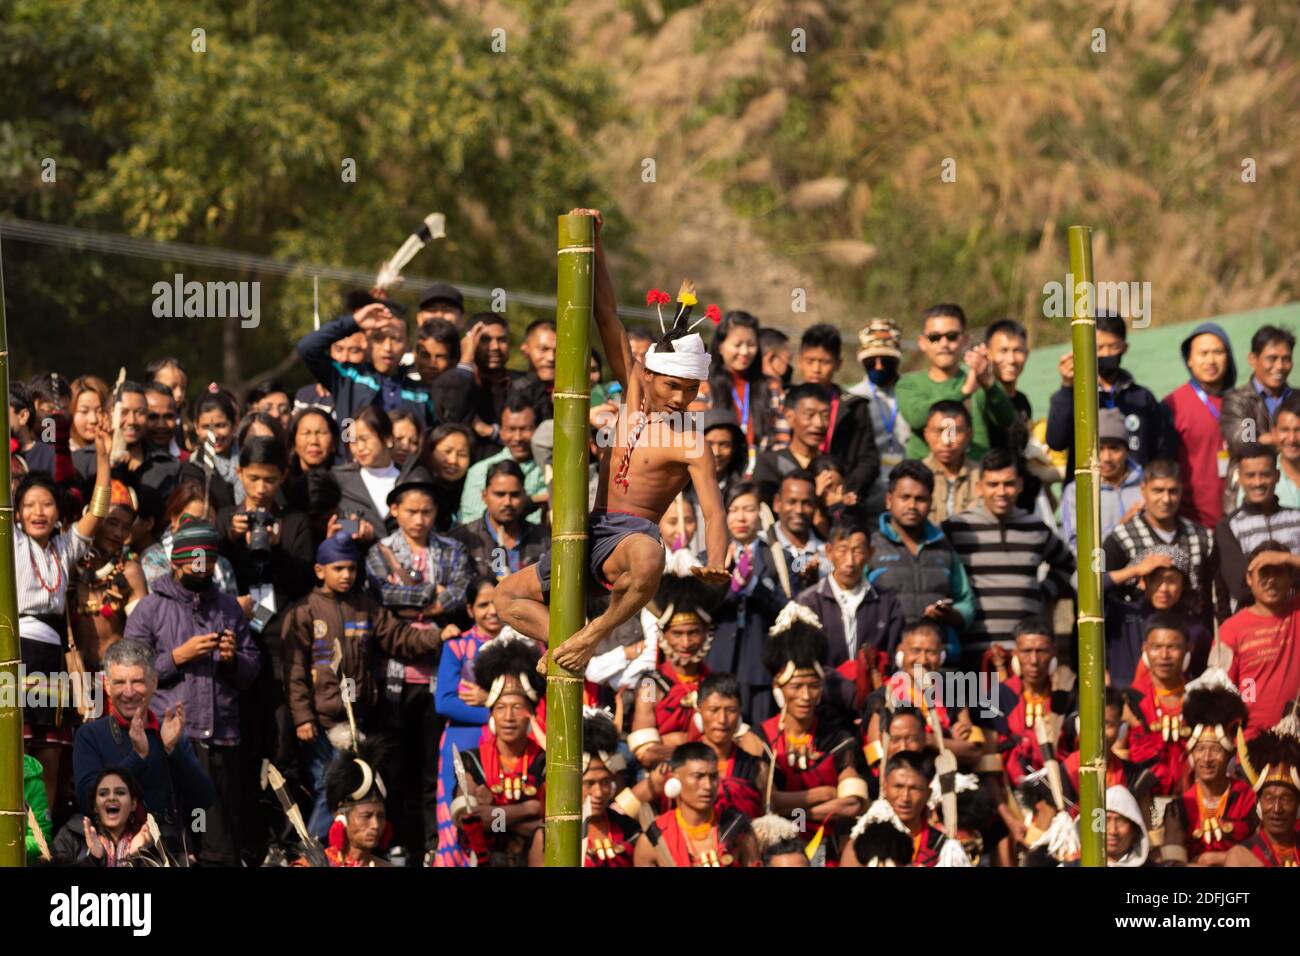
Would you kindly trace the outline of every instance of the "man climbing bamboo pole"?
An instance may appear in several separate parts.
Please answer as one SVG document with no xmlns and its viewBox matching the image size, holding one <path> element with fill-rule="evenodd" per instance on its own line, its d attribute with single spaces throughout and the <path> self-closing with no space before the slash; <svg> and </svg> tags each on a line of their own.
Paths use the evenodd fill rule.
<svg viewBox="0 0 1300 956">
<path fill-rule="evenodd" d="M 561 275 L 566 268 L 564 260 L 592 253 L 582 292 L 566 293 L 561 284 L 558 331 L 559 359 L 577 362 L 556 378 L 555 548 L 538 562 L 508 576 L 498 584 L 495 602 L 501 618 L 518 632 L 545 642 L 551 649 L 541 664 L 556 683 L 572 684 L 574 706 L 559 713 L 548 700 L 548 731 L 546 861 L 551 864 L 559 840 L 551 840 L 553 813 L 557 826 L 571 823 L 575 834 L 580 823 L 576 771 L 572 783 L 558 784 L 554 773 L 569 774 L 560 753 L 571 754 L 575 769 L 580 758 L 578 693 L 582 674 L 601 641 L 638 612 L 656 592 L 666 557 L 659 534 L 659 520 L 688 482 L 695 488 L 705 520 L 708 567 L 694 567 L 692 574 L 719 587 L 731 580 L 725 565 L 727 530 L 713 456 L 690 406 L 708 375 L 710 357 L 693 325 L 722 318 L 716 305 L 693 323 L 689 320 L 696 301 L 692 282 L 684 281 L 673 309 L 661 313 L 661 336 L 646 352 L 644 364 L 633 357 L 625 330 L 619 320 L 613 284 L 607 269 L 600 239 L 601 219 L 597 210 L 576 209 L 561 221 Z M 594 509 L 561 514 L 561 508 L 585 507 L 588 420 L 585 381 L 587 332 L 566 332 L 566 323 L 593 313 L 609 367 L 628 398 L 601 453 L 600 476 Z M 582 593 L 574 577 L 588 576 L 609 595 L 609 607 L 583 626 Z M 563 471 L 578 490 L 580 505 L 560 505 L 559 476 Z M 553 740 L 552 721 L 572 721 L 573 739 L 562 744 Z M 659 306 L 671 303 L 668 295 L 653 289 L 647 300 Z M 579 398 L 561 414 L 561 400 L 575 393 Z M 587 545 L 586 559 L 576 569 L 570 565 Z M 587 220 L 587 231 L 577 232 L 576 220 Z M 575 865 L 576 856 L 557 858 Z M 563 794 L 572 794 L 571 810 Z M 569 562 L 562 571 L 554 562 Z"/>
<path fill-rule="evenodd" d="M 1074 476 L 1078 522 L 1078 638 L 1080 729 L 1080 811 L 1079 822 L 1082 865 L 1097 867 L 1106 866 L 1105 837 L 1104 775 L 1106 763 L 1104 737 L 1104 632 L 1101 575 L 1104 570 L 1104 554 L 1101 545 L 1099 489 L 1100 480 L 1097 431 L 1098 415 L 1095 308 L 1090 227 L 1069 227 L 1069 269 L 1074 278 L 1072 336 L 1074 370 L 1075 468 Z"/>
</svg>

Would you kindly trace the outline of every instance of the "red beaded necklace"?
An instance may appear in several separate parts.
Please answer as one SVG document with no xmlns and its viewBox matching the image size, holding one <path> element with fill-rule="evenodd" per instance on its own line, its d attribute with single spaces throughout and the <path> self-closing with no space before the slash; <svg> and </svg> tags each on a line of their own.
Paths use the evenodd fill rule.
<svg viewBox="0 0 1300 956">
<path fill-rule="evenodd" d="M 43 550 L 33 543 L 29 552 L 29 560 L 33 571 L 41 588 L 49 594 L 54 594 L 63 588 L 63 579 L 61 563 L 56 552 L 54 559 L 56 574 L 55 583 L 52 587 L 46 583 L 35 556 L 35 550 Z"/>
</svg>

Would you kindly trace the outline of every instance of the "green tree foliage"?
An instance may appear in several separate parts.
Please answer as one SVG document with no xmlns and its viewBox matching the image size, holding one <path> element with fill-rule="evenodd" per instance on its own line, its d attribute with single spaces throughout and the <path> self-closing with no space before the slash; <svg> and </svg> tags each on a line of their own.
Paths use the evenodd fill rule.
<svg viewBox="0 0 1300 956">
<path fill-rule="evenodd" d="M 449 240 L 411 269 L 492 287 L 553 290 L 555 216 L 573 204 L 602 198 L 578 150 L 559 148 L 600 124 L 608 97 L 595 69 L 572 64 L 564 21 L 546 0 L 515 4 L 499 24 L 439 3 L 183 3 L 176 0 L 9 0 L 0 4 L 0 45 L 6 92 L 0 111 L 0 203 L 19 217 L 323 263 L 376 268 L 430 210 L 447 213 Z M 282 358 L 310 326 L 311 282 L 297 277 L 218 274 L 193 267 L 7 242 L 12 346 L 24 373 L 52 367 L 141 374 L 141 358 L 172 349 L 191 361 L 198 377 L 250 375 Z M 158 319 L 152 315 L 152 284 L 181 270 L 189 280 L 262 279 L 261 327 L 223 332 L 220 320 Z M 322 317 L 331 317 L 343 289 L 322 283 Z M 42 182 L 42 159 L 56 161 L 56 182 Z M 343 181 L 344 160 L 355 162 L 355 182 Z M 492 49 L 496 28 L 504 29 L 505 51 Z"/>
</svg>

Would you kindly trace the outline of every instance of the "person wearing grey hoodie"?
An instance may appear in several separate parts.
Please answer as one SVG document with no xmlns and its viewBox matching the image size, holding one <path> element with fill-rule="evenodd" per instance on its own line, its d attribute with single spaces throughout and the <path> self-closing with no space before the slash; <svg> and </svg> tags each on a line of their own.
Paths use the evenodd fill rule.
<svg viewBox="0 0 1300 956">
<path fill-rule="evenodd" d="M 1106 816 L 1106 850 L 1108 867 L 1141 867 L 1149 865 L 1150 842 L 1144 817 L 1133 794 L 1123 786 L 1116 785 L 1107 788 L 1105 796 Z"/>
<path fill-rule="evenodd" d="M 1169 408 L 1180 443 L 1178 460 L 1185 490 L 1181 514 L 1207 528 L 1213 528 L 1223 514 L 1223 486 L 1229 470 L 1229 451 L 1220 431 L 1224 394 L 1236 384 L 1237 371 L 1229 339 L 1225 331 L 1216 323 L 1207 322 L 1199 325 L 1181 342 L 1181 352 L 1189 373 L 1189 381 L 1164 398 L 1162 403 Z"/>
</svg>

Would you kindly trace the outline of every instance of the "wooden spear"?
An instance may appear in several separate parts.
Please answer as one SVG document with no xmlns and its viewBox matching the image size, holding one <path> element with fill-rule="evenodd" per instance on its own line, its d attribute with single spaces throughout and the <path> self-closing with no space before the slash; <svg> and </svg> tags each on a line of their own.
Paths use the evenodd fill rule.
<svg viewBox="0 0 1300 956">
<path fill-rule="evenodd" d="M 1078 536 L 1078 638 L 1080 729 L 1080 837 L 1082 866 L 1105 867 L 1104 630 L 1101 575 L 1105 567 L 1101 545 L 1099 492 L 1100 482 L 1097 429 L 1099 413 L 1097 392 L 1095 301 L 1090 227 L 1071 226 L 1068 231 L 1070 272 L 1073 278 L 1073 316 L 1071 326 L 1074 370 L 1073 391 L 1075 426 L 1074 480 Z"/>
<path fill-rule="evenodd" d="M 23 745 L 19 674 L 20 658 L 19 628 L 14 550 L 14 512 L 11 491 L 9 440 L 9 407 L 7 401 L 0 412 L 0 435 L 4 440 L 4 448 L 0 450 L 0 867 L 20 867 L 25 865 L 25 811 L 23 781 Z M 0 391 L 9 395 L 7 333 L 4 302 L 3 267 L 0 259 Z"/>
<path fill-rule="evenodd" d="M 588 502 L 589 417 L 589 333 L 594 297 L 594 220 L 586 215 L 558 216 L 557 344 L 554 402 L 554 442 L 552 500 L 552 565 L 547 694 L 547 775 L 544 844 L 546 867 L 576 867 L 581 865 L 581 809 L 582 695 L 583 675 L 570 672 L 555 662 L 553 651 L 584 625 Z"/>
</svg>

